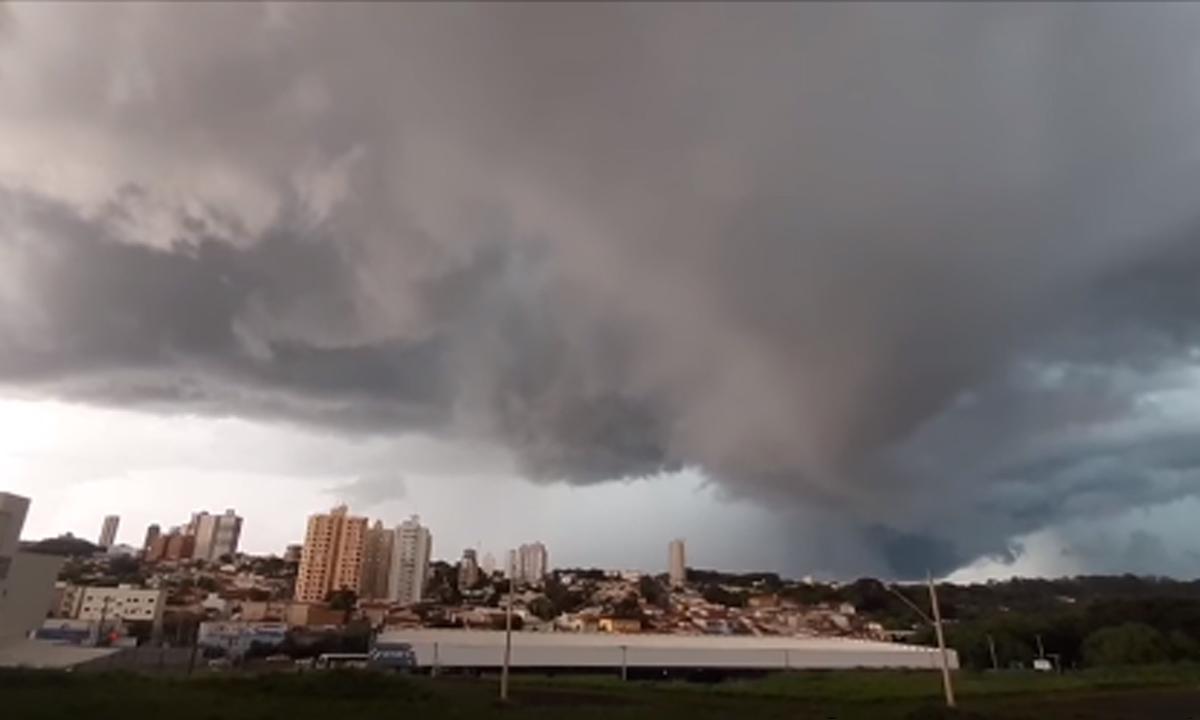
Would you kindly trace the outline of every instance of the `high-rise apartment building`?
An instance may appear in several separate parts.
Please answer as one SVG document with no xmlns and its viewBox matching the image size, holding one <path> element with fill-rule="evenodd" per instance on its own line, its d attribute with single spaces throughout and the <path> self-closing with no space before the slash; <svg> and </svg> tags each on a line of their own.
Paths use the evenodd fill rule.
<svg viewBox="0 0 1200 720">
<path fill-rule="evenodd" d="M 477 584 L 480 578 L 480 569 L 477 560 L 477 552 L 473 549 L 465 549 L 458 567 L 458 587 L 460 591 L 472 588 Z"/>
<path fill-rule="evenodd" d="M 483 558 L 480 564 L 481 569 L 485 577 L 491 577 L 494 573 L 496 569 L 496 561 L 494 555 L 489 552 L 484 554 Z"/>
<path fill-rule="evenodd" d="M 120 520 L 119 516 L 111 515 L 104 518 L 98 542 L 99 546 L 106 549 L 112 547 L 115 543 Z"/>
<path fill-rule="evenodd" d="M 156 540 L 161 536 L 161 527 L 157 524 L 152 524 L 148 526 L 143 545 L 143 550 L 147 553 L 149 553 Z"/>
<path fill-rule="evenodd" d="M 189 559 L 193 556 L 195 536 L 186 534 L 184 529 L 179 527 L 171 527 L 167 533 L 160 533 L 152 540 L 146 552 L 145 559 L 150 562 L 171 561 L 177 561 Z"/>
<path fill-rule="evenodd" d="M 216 516 L 205 511 L 193 514 L 193 520 L 189 525 L 194 541 L 194 558 L 207 561 L 211 560 L 212 546 L 216 525 Z"/>
<path fill-rule="evenodd" d="M 516 578 L 521 582 L 532 584 L 541 584 L 548 570 L 548 554 L 545 546 L 540 541 L 529 544 L 523 544 L 518 548 L 516 562 Z"/>
<path fill-rule="evenodd" d="M 198 531 L 198 527 L 201 521 L 208 513 L 204 511 L 193 513 L 190 520 L 182 530 L 183 534 L 195 536 Z"/>
<path fill-rule="evenodd" d="M 686 581 L 686 564 L 685 543 L 683 539 L 675 539 L 670 542 L 669 547 L 669 561 L 668 563 L 670 584 L 674 587 L 679 587 L 684 585 Z"/>
<path fill-rule="evenodd" d="M 213 515 L 206 512 L 195 513 L 189 527 L 195 537 L 194 557 L 199 560 L 216 561 L 226 555 L 232 555 L 236 553 L 242 527 L 243 520 L 233 509 L 229 509 L 222 515 Z"/>
<path fill-rule="evenodd" d="M 63 558 L 55 556 L 22 551 L 19 546 L 20 535 L 27 515 L 30 502 L 27 498 L 0 491 L 0 645 L 26 637 L 29 632 L 41 625 L 54 602 L 55 581 L 63 564 Z"/>
<path fill-rule="evenodd" d="M 163 544 L 163 551 L 160 559 L 171 562 L 177 562 L 194 558 L 195 535 L 185 534 L 175 527 L 169 535 L 158 538 Z"/>
<path fill-rule="evenodd" d="M 237 515 L 233 509 L 228 509 L 224 514 L 216 518 L 215 527 L 211 546 L 212 550 L 211 559 L 218 560 L 225 556 L 231 556 L 237 554 L 243 522 L 243 518 Z"/>
<path fill-rule="evenodd" d="M 296 583 L 295 598 L 301 602 L 323 602 L 332 591 L 347 589 L 359 592 L 361 587 L 368 522 L 366 518 L 350 516 L 347 506 L 343 505 L 334 508 L 330 513 L 311 515 L 309 520 Z"/>
<path fill-rule="evenodd" d="M 0 594 L 2 594 L 7 582 L 13 562 L 19 548 L 20 535 L 27 515 L 30 502 L 26 497 L 0 491 Z"/>
<path fill-rule="evenodd" d="M 392 553 L 395 536 L 394 530 L 384 528 L 383 523 L 377 520 L 373 527 L 367 531 L 364 546 L 364 559 L 361 592 L 361 597 L 374 600 L 386 599 L 389 595 L 389 579 L 392 561 Z"/>
<path fill-rule="evenodd" d="M 428 577 L 432 542 L 430 531 L 421 525 L 418 516 L 414 515 L 396 528 L 392 557 L 392 565 L 389 578 L 389 598 L 400 605 L 418 604 L 423 598 Z"/>
<path fill-rule="evenodd" d="M 158 562 L 165 559 L 166 547 L 172 532 L 178 532 L 177 528 L 164 534 L 160 532 L 149 544 L 146 550 L 145 560 L 149 562 Z"/>
</svg>

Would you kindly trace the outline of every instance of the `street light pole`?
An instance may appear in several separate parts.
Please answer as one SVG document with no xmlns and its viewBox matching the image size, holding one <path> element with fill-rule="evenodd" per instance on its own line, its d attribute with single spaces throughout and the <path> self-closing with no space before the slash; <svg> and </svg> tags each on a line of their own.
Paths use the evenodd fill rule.
<svg viewBox="0 0 1200 720">
<path fill-rule="evenodd" d="M 102 602 L 100 619 L 97 628 L 96 646 L 105 646 L 108 644 L 104 628 L 107 618 L 107 613 L 111 597 L 105 595 Z"/>
<path fill-rule="evenodd" d="M 956 705 L 948 659 L 948 654 L 945 644 L 939 606 L 938 606 L 935 587 L 930 574 L 928 583 L 931 599 L 932 610 L 934 615 L 933 619 L 911 600 L 893 586 L 885 583 L 883 587 L 895 595 L 917 614 L 923 620 L 934 627 L 939 650 L 944 692 L 947 706 L 952 708 Z"/>
<path fill-rule="evenodd" d="M 513 597 L 516 583 L 515 568 L 510 573 L 510 577 L 506 607 L 505 638 L 505 648 L 501 675 L 500 698 L 502 702 L 507 702 L 509 697 L 509 678 L 512 644 L 512 629 Z"/>
<path fill-rule="evenodd" d="M 928 582 L 935 629 L 941 660 L 941 666 L 946 703 L 948 707 L 955 708 L 956 704 L 948 659 L 948 653 L 946 648 L 942 623 L 935 585 L 931 574 L 928 574 Z"/>
</svg>

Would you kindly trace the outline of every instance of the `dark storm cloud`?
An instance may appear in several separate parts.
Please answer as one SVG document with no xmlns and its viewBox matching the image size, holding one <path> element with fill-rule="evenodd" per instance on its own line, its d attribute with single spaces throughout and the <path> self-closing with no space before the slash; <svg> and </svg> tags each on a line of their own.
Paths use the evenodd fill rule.
<svg viewBox="0 0 1200 720">
<path fill-rule="evenodd" d="M 20 272 L 25 312 L 9 319 L 0 365 L 9 383 L 65 385 L 92 398 L 123 404 L 204 404 L 211 401 L 230 401 L 229 411 L 243 409 L 234 397 L 240 386 L 269 393 L 293 394 L 312 400 L 316 412 L 324 400 L 343 405 L 347 423 L 358 414 L 360 427 L 387 419 L 424 428 L 445 418 L 449 389 L 442 369 L 444 349 L 436 336 L 419 341 L 393 339 L 325 347 L 306 340 L 247 338 L 239 329 L 239 318 L 251 308 L 312 307 L 316 324 L 352 324 L 350 268 L 332 243 L 288 229 L 272 229 L 257 243 L 243 249 L 204 233 L 176 238 L 166 250 L 121 241 L 62 204 L 19 192 L 0 192 L 6 216 L 20 220 L 20 228 L 7 226 L 8 236 L 27 235 L 22 241 L 8 243 L 7 261 Z M 247 392 L 245 405 L 253 406 L 254 394 Z"/>
<path fill-rule="evenodd" d="M 356 431 L 422 430 L 487 436 L 509 445 L 533 478 L 589 482 L 697 465 L 732 495 L 826 512 L 877 552 L 884 571 L 941 570 L 1007 547 L 1011 538 L 1087 512 L 1194 495 L 1196 459 L 1177 445 L 1184 409 L 1165 419 L 1146 398 L 1186 386 L 1196 338 L 1200 96 L 1193 85 L 1200 14 L 1188 7 L 771 5 L 757 6 L 250 6 L 27 9 L 10 24 L 15 40 L 0 59 L 8 102 L 0 130 L 78 161 L 75 174 L 0 154 L 4 265 L 10 269 L 0 367 L 7 382 L 104 402 L 288 417 Z M 38 42 L 50 27 L 71 46 Z"/>
</svg>

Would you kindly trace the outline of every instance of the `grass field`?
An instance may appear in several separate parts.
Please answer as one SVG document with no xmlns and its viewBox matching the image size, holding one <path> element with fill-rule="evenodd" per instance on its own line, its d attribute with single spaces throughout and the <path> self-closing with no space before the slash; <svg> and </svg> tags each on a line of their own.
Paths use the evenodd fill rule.
<svg viewBox="0 0 1200 720">
<path fill-rule="evenodd" d="M 401 677 L 352 672 L 170 678 L 112 674 L 71 674 L 17 671 L 0 672 L 0 715 L 7 720 L 43 720 L 170 717 L 174 720 L 250 720 L 369 717 L 456 718 L 510 718 L 514 720 L 562 718 L 669 719 L 737 718 L 811 720 L 909 720 L 958 717 L 1010 720 L 1029 718 L 1120 720 L 1190 720 L 1200 717 L 1200 667 L 1177 666 L 1136 670 L 1081 673 L 1061 676 L 1022 674 L 979 675 L 962 673 L 957 677 L 962 713 L 949 716 L 940 711 L 940 680 L 934 673 L 870 672 L 808 672 L 775 675 L 758 680 L 705 685 L 685 683 L 622 683 L 616 679 L 595 677 L 549 679 L 520 675 L 513 680 L 513 701 L 504 707 L 495 701 L 496 683 L 489 679 Z"/>
</svg>

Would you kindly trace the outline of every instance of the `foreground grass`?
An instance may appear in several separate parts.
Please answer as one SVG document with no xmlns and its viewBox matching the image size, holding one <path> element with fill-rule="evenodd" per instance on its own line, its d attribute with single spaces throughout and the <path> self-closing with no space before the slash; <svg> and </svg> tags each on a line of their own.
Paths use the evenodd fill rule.
<svg viewBox="0 0 1200 720">
<path fill-rule="evenodd" d="M 720 696 L 746 696 L 865 703 L 929 700 L 938 700 L 944 695 L 940 673 L 926 671 L 806 671 L 772 674 L 760 679 L 739 681 L 733 680 L 711 685 L 682 682 L 643 682 L 625 683 L 611 676 L 573 676 L 556 678 L 552 681 L 555 686 L 613 690 L 617 693 L 635 686 L 649 691 L 702 693 Z M 1200 665 L 1179 664 L 1155 666 L 1088 670 L 1064 674 L 1027 672 L 1004 672 L 994 673 L 960 672 L 954 674 L 955 693 L 961 698 L 982 698 L 1013 695 L 1038 695 L 1061 692 L 1098 692 L 1128 689 L 1177 688 L 1200 688 Z M 517 676 L 514 681 L 518 685 L 541 686 L 551 681 L 535 676 Z"/>
<path fill-rule="evenodd" d="M 551 718 L 640 718 L 701 720 L 732 717 L 858 720 L 902 720 L 947 717 L 940 712 L 941 682 L 937 673 L 885 672 L 811 672 L 780 674 L 757 680 L 705 685 L 682 683 L 623 683 L 613 678 L 545 678 L 516 676 L 513 686 L 513 702 L 503 707 L 495 701 L 496 683 L 490 679 L 400 677 L 350 672 L 180 678 L 147 677 L 122 674 L 70 674 L 22 671 L 0 671 L 0 696 L 5 720 L 38 720 L 170 717 L 174 720 L 293 720 L 347 718 L 375 712 L 426 719 L 499 717 L 517 720 Z M 1193 717 L 1187 711 L 1200 709 L 1200 667 L 1176 666 L 1123 671 L 1091 672 L 1060 676 L 1029 674 L 958 674 L 957 685 L 965 717 L 994 718 L 1058 717 L 1145 720 Z"/>
</svg>

